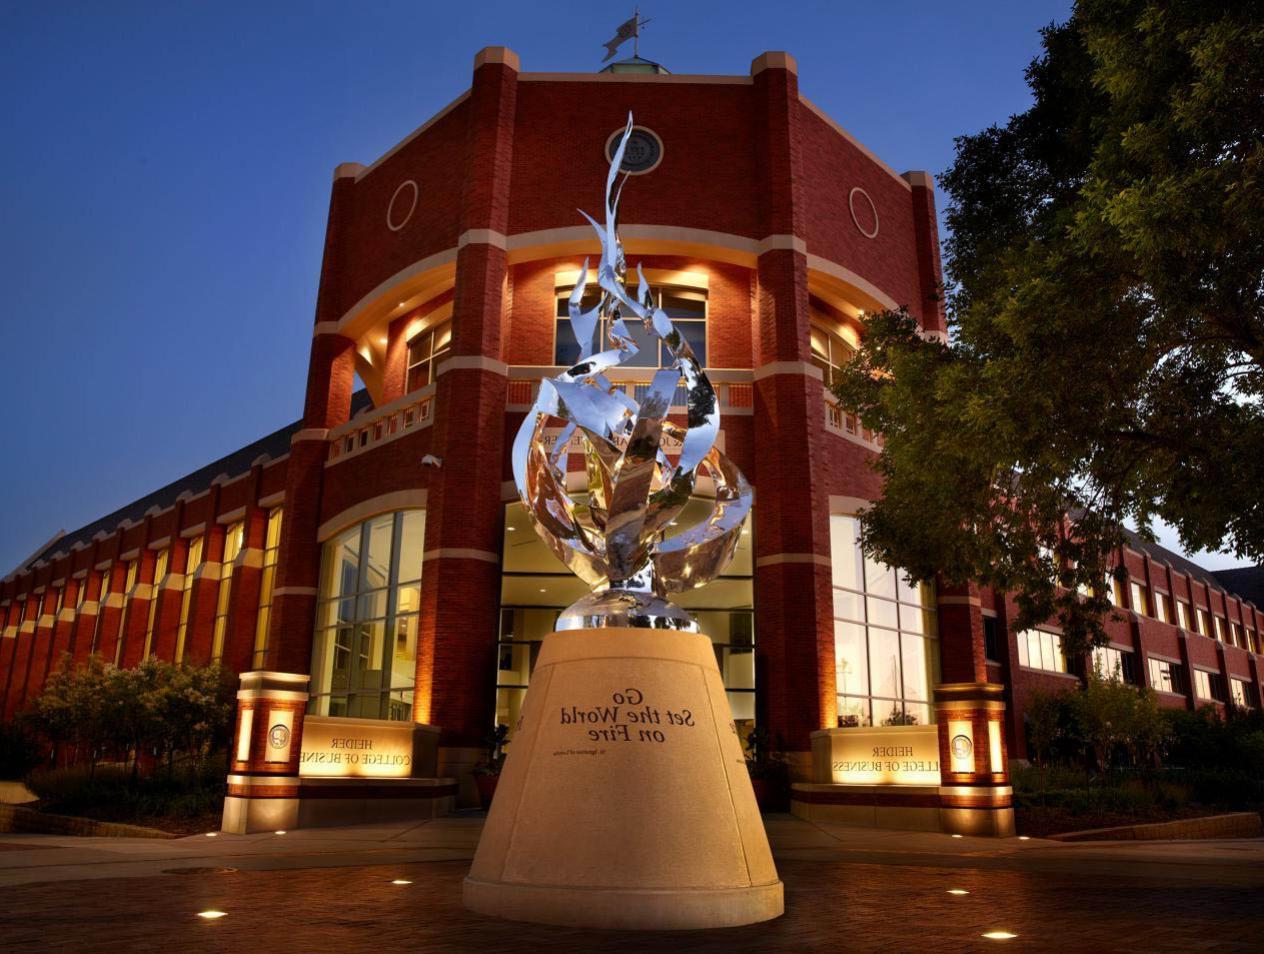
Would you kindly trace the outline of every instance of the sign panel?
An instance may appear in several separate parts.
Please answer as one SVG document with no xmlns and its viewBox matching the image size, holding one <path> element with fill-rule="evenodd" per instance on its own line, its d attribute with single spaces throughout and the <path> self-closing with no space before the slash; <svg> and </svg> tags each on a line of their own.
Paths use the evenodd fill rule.
<svg viewBox="0 0 1264 954">
<path fill-rule="evenodd" d="M 830 781 L 837 784 L 873 785 L 939 785 L 941 781 L 938 734 L 937 725 L 835 729 L 813 734 L 814 747 L 824 744 L 827 748 Z"/>
<path fill-rule="evenodd" d="M 414 724 L 410 722 L 398 722 L 306 716 L 303 725 L 299 775 L 306 777 L 342 777 L 403 778 L 412 776 Z"/>
</svg>

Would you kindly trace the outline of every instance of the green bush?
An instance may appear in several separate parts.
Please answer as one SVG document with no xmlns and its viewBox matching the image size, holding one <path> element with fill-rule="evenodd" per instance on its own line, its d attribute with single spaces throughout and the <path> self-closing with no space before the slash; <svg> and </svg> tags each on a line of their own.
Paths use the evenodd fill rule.
<svg viewBox="0 0 1264 954">
<path fill-rule="evenodd" d="M 186 818 L 220 810 L 223 802 L 226 762 L 222 757 L 195 763 L 182 763 L 169 772 L 163 771 L 135 780 L 131 770 L 121 765 L 74 766 L 67 768 L 38 770 L 27 776 L 26 785 L 41 799 L 41 808 L 55 813 L 86 816 L 109 821 L 125 821 L 162 817 Z"/>
<path fill-rule="evenodd" d="M 32 769 L 43 761 L 43 752 L 38 740 L 22 721 L 0 722 L 0 779 L 9 780 L 21 779 Z"/>
</svg>

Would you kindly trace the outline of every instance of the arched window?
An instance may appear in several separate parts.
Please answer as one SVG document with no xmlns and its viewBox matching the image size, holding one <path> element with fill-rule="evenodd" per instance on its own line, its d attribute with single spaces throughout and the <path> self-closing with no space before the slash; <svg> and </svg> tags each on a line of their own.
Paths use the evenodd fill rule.
<svg viewBox="0 0 1264 954">
<path fill-rule="evenodd" d="M 412 716 L 425 516 L 424 510 L 404 510 L 380 515 L 348 528 L 324 544 L 317 613 L 317 628 L 313 647 L 310 713 L 321 715 L 410 721 Z"/>
</svg>

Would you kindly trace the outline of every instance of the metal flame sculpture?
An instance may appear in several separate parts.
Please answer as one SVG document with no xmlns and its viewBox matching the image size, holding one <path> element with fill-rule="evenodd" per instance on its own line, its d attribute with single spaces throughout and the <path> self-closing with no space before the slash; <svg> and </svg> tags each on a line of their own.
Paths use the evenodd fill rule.
<svg viewBox="0 0 1264 954">
<path fill-rule="evenodd" d="M 732 558 L 752 502 L 751 488 L 736 466 L 715 447 L 720 415 L 717 396 L 687 341 L 653 299 L 639 264 L 635 295 L 629 291 L 625 258 L 616 228 L 618 203 L 627 177 L 614 189 L 632 123 L 631 114 L 607 175 L 604 227 L 581 211 L 597 232 L 602 250 L 596 278 L 601 292 L 597 306 L 586 311 L 580 307 L 588 284 L 588 259 L 569 299 L 570 325 L 580 347 L 579 362 L 556 377 L 542 380 L 536 402 L 518 432 L 513 449 L 514 476 L 523 505 L 537 532 L 565 565 L 595 590 L 561 613 L 557 629 L 627 626 L 697 631 L 697 624 L 687 612 L 667 601 L 666 595 L 700 586 L 717 576 Z M 606 372 L 628 363 L 639 351 L 627 324 L 639 320 L 663 345 L 671 364 L 656 371 L 639 403 L 610 381 Z M 667 533 L 693 494 L 701 470 L 714 484 L 714 505 L 707 519 L 669 537 Z M 582 442 L 587 478 L 586 491 L 573 498 L 567 491 L 567 459 L 573 439 Z M 667 419 L 677 387 L 685 389 L 687 422 L 683 427 Z M 665 437 L 681 442 L 678 458 L 673 464 L 661 446 Z M 563 428 L 550 448 L 544 432 L 560 419 Z M 594 336 L 598 328 L 608 328 L 608 339 L 594 355 Z"/>
</svg>

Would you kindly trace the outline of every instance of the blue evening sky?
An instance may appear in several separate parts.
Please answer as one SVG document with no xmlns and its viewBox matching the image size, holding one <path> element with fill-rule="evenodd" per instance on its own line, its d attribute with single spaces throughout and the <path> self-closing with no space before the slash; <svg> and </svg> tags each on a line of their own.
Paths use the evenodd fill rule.
<svg viewBox="0 0 1264 954">
<path fill-rule="evenodd" d="M 508 45 L 529 71 L 595 71 L 614 28 L 631 14 L 632 3 L 482 1 L 464 6 L 400 0 L 367 2 L 16 2 L 0 2 L 0 222 L 0 397 L 6 414 L 0 459 L 0 576 L 61 529 L 74 529 L 300 416 L 331 172 L 342 160 L 369 163 L 466 88 L 474 54 L 485 45 Z M 942 170 L 952 158 L 952 140 L 1027 107 L 1022 70 L 1038 48 L 1037 28 L 1068 13 L 1069 0 L 750 4 L 675 1 L 641 5 L 650 18 L 640 51 L 678 73 L 746 74 L 751 59 L 765 50 L 788 50 L 798 59 L 802 91 L 896 169 Z M 566 117 L 558 116 L 557 148 L 566 148 Z"/>
</svg>

